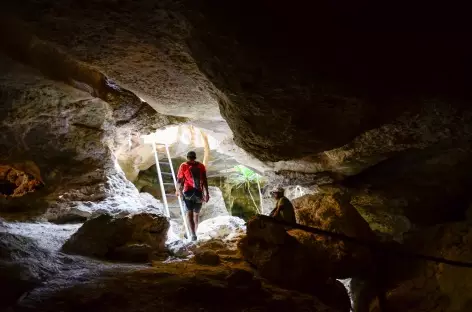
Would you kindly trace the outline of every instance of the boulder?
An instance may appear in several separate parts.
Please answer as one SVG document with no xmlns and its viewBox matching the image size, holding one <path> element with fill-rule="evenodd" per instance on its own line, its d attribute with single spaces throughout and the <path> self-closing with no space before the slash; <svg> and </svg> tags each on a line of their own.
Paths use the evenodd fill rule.
<svg viewBox="0 0 472 312">
<path fill-rule="evenodd" d="M 84 225 L 63 245 L 62 250 L 67 253 L 77 254 L 106 259 L 128 261 L 146 261 L 150 260 L 154 253 L 164 252 L 165 248 L 165 244 L 169 227 L 169 222 L 166 217 L 157 214 L 143 213 L 133 214 L 122 217 L 117 217 L 107 214 L 101 215 L 84 223 Z"/>
<path fill-rule="evenodd" d="M 313 283 L 318 282 L 322 283 L 329 277 L 323 269 L 305 253 L 302 247 L 295 238 L 289 235 L 282 226 L 263 222 L 259 217 L 255 217 L 248 222 L 247 229 L 247 236 L 240 240 L 238 246 L 245 260 L 247 261 L 257 269 L 262 277 L 287 287 L 302 289 L 312 288 Z"/>
<path fill-rule="evenodd" d="M 58 224 L 73 223 L 82 223 L 92 216 L 92 212 L 90 208 L 88 208 L 86 204 L 82 204 L 84 205 L 73 206 L 68 209 L 61 210 L 52 218 L 48 221 Z"/>
<path fill-rule="evenodd" d="M 48 251 L 43 249 L 34 241 L 30 238 L 5 232 L 0 232 L 0 287 L 2 290 L 2 300 L 0 300 L 0 309 L 5 308 L 12 304 L 25 293 L 40 285 L 49 277 L 58 272 L 56 261 Z"/>
<path fill-rule="evenodd" d="M 200 222 L 213 218 L 223 216 L 229 216 L 225 203 L 222 192 L 219 188 L 214 186 L 209 186 L 209 192 L 210 198 L 209 202 L 204 204 L 199 215 Z"/>
<path fill-rule="evenodd" d="M 239 236 L 245 232 L 246 228 L 245 221 L 237 217 L 229 216 L 220 216 L 214 218 L 208 219 L 200 223 L 197 230 L 197 235 L 199 240 L 220 239 L 227 240 L 231 240 Z"/>
<path fill-rule="evenodd" d="M 298 241 L 299 238 L 288 234 L 282 226 L 264 222 L 258 216 L 248 222 L 247 231 L 247 236 L 240 240 L 238 246 L 243 256 L 250 264 L 256 268 L 260 275 L 270 281 L 287 288 L 313 293 L 324 303 L 330 306 L 334 306 L 341 311 L 350 311 L 350 300 L 346 290 L 343 285 L 329 276 L 336 270 L 329 264 L 328 257 L 321 251 L 316 254 L 316 250 Z"/>
<path fill-rule="evenodd" d="M 286 286 L 301 289 L 312 289 L 320 283 L 322 284 L 330 278 L 344 278 L 366 274 L 370 271 L 372 264 L 370 254 L 361 253 L 352 246 L 348 249 L 342 242 L 316 235 L 297 229 L 286 230 L 283 226 L 264 221 L 259 216 L 249 221 L 247 227 L 247 236 L 241 239 L 238 246 L 244 258 L 255 267 L 263 277 Z M 355 255 L 349 255 L 349 250 Z"/>
<path fill-rule="evenodd" d="M 235 269 L 225 278 L 228 283 L 230 287 L 235 287 L 247 285 L 251 284 L 254 280 L 254 274 L 251 272 L 247 270 L 239 269 Z"/>
<path fill-rule="evenodd" d="M 210 265 L 217 265 L 221 262 L 219 256 L 215 251 L 211 250 L 207 250 L 203 249 L 204 250 L 197 249 L 195 252 L 195 261 L 197 264 Z"/>
<path fill-rule="evenodd" d="M 300 224 L 347 235 L 347 236 L 369 241 L 375 240 L 375 235 L 372 231 L 367 223 L 350 203 L 350 197 L 340 192 L 334 192 L 332 193 L 322 193 L 310 195 L 306 195 L 293 200 L 293 204 L 295 209 L 298 223 Z M 372 255 L 369 249 L 358 244 L 346 242 L 327 236 L 313 234 L 298 230 L 291 230 L 288 233 L 309 250 L 313 251 L 317 256 L 319 265 L 332 268 L 330 275 L 336 278 L 346 278 L 360 275 L 369 270 L 372 265 Z M 321 262 L 322 258 L 327 262 Z"/>
<path fill-rule="evenodd" d="M 152 209 L 156 209 L 156 211 L 160 211 L 162 213 L 164 210 L 163 204 L 152 195 L 150 193 L 144 192 L 140 192 L 139 194 L 141 201 L 145 207 Z"/>
</svg>

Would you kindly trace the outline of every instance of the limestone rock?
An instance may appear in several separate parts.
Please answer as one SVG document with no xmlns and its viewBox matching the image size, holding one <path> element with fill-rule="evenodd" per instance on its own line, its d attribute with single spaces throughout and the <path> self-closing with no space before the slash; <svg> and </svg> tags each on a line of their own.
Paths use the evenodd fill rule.
<svg viewBox="0 0 472 312">
<path fill-rule="evenodd" d="M 224 216 L 229 216 L 224 200 L 222 192 L 218 187 L 210 186 L 209 188 L 210 198 L 209 202 L 204 204 L 203 205 L 201 210 L 199 216 L 200 221 L 203 221 L 217 217 Z"/>
<path fill-rule="evenodd" d="M 120 261 L 131 262 L 146 262 L 153 257 L 153 249 L 150 245 L 146 244 L 127 244 L 123 246 L 116 247 L 112 253 L 111 258 L 115 259 L 119 259 Z"/>
<path fill-rule="evenodd" d="M 235 287 L 240 286 L 247 285 L 251 284 L 254 280 L 254 275 L 252 272 L 245 270 L 239 269 L 235 269 L 226 277 L 226 281 L 227 280 L 229 285 Z"/>
<path fill-rule="evenodd" d="M 318 282 L 323 283 L 329 276 L 321 267 L 313 264 L 310 259 L 295 238 L 287 234 L 284 228 L 278 225 L 262 222 L 259 218 L 255 218 L 248 221 L 247 236 L 241 239 L 238 245 L 245 260 L 255 267 L 261 275 L 263 277 L 274 282 L 279 283 L 287 287 L 300 288 L 308 288 L 313 287 L 313 284 Z M 283 270 L 288 267 L 290 270 Z"/>
<path fill-rule="evenodd" d="M 270 285 L 253 283 L 238 287 L 231 287 L 226 279 L 232 270 L 223 266 L 211 267 L 190 263 L 179 262 L 171 264 L 155 263 L 149 268 L 134 268 L 126 270 L 117 267 L 91 275 L 79 282 L 68 284 L 64 287 L 60 287 L 39 296 L 30 296 L 16 304 L 14 308 L 23 311 L 47 311 L 51 312 L 70 311 L 75 309 L 84 310 L 91 306 L 101 311 L 109 312 L 119 310 L 125 312 L 177 311 L 188 312 L 195 311 L 195 304 L 199 310 L 215 312 L 219 311 L 238 312 L 244 311 L 279 312 L 291 311 L 296 312 L 314 311 L 321 312 L 348 312 L 327 305 L 314 296 L 284 289 Z"/>
<path fill-rule="evenodd" d="M 200 223 L 197 230 L 197 235 L 199 240 L 218 239 L 230 240 L 244 233 L 246 228 L 245 221 L 237 217 L 229 216 L 220 216 L 214 218 L 208 219 Z"/>
<path fill-rule="evenodd" d="M 29 176 L 34 177 L 33 181 L 40 181 L 44 186 L 34 192 L 22 192 L 23 196 L 11 200 L 0 198 L 0 211 L 16 214 L 18 219 L 39 218 L 57 222 L 63 222 L 73 219 L 83 220 L 84 214 L 78 211 L 93 211 L 99 209 L 105 209 L 111 212 L 118 210 L 138 211 L 146 208 L 143 204 L 135 187 L 127 180 L 116 162 L 113 153 L 124 142 L 119 140 L 119 134 L 124 128 L 128 131 L 138 131 L 139 127 L 133 123 L 134 117 L 125 124 L 120 122 L 126 108 L 122 103 L 127 102 L 132 107 L 139 99 L 125 90 L 107 90 L 119 98 L 114 103 L 109 96 L 106 102 L 85 92 L 55 81 L 47 79 L 40 73 L 3 56 L 0 59 L 0 89 L 3 95 L 8 95 L 1 106 L 0 147 L 4 152 L 0 153 L 0 165 L 22 169 Z M 161 125 L 168 123 L 163 116 Z"/>
<path fill-rule="evenodd" d="M 306 195 L 293 200 L 293 204 L 296 212 L 297 220 L 299 224 L 305 225 L 347 235 L 347 236 L 369 241 L 374 240 L 375 236 L 367 223 L 350 203 L 350 197 L 340 192 L 330 194 L 324 193 L 312 195 Z M 300 243 L 320 255 L 326 262 L 320 261 L 320 265 L 332 268 L 331 276 L 338 278 L 345 278 L 358 275 L 370 268 L 372 264 L 372 256 L 370 250 L 357 244 L 347 242 L 321 235 L 316 235 L 297 230 L 292 230 L 288 233 L 296 238 Z"/>
<path fill-rule="evenodd" d="M 383 265 L 385 270 L 385 278 L 383 282 L 386 286 L 386 302 L 387 308 L 397 311 L 413 312 L 422 311 L 443 311 L 447 312 L 458 311 L 468 311 L 471 307 L 472 298 L 471 293 L 472 288 L 471 284 L 472 276 L 469 268 L 459 267 L 427 261 L 417 260 L 391 256 Z M 470 262 L 472 255 L 470 244 L 472 240 L 472 223 L 466 222 L 450 223 L 423 229 L 409 234 L 405 239 L 404 251 L 459 261 Z M 371 312 L 377 304 L 375 289 L 375 284 L 367 284 L 360 294 L 360 301 L 367 301 L 367 306 L 371 306 Z"/>
<path fill-rule="evenodd" d="M 132 260 L 137 261 L 145 261 L 151 259 L 152 253 L 165 252 L 165 244 L 169 227 L 169 222 L 165 216 L 146 213 L 134 214 L 123 217 L 115 217 L 105 214 L 89 220 L 66 242 L 62 248 L 64 252 L 101 258 L 128 261 Z"/>
<path fill-rule="evenodd" d="M 207 250 L 197 249 L 195 252 L 195 262 L 199 264 L 206 265 L 218 265 L 220 262 L 220 258 L 218 254 L 214 251 L 212 250 Z"/>
<path fill-rule="evenodd" d="M 142 192 L 139 193 L 144 206 L 148 208 L 155 209 L 163 213 L 164 208 L 162 203 L 155 198 L 155 197 L 148 193 Z"/>
<path fill-rule="evenodd" d="M 341 183 L 345 186 L 351 188 L 353 204 L 370 219 L 376 219 L 380 221 L 386 215 L 386 223 L 389 228 L 398 228 L 398 232 L 406 230 L 402 220 L 388 220 L 388 216 L 396 217 L 401 216 L 405 217 L 412 226 L 429 226 L 440 223 L 461 221 L 465 218 L 465 212 L 468 207 L 469 198 L 466 194 L 472 185 L 469 173 L 472 168 L 472 164 L 469 160 L 472 154 L 472 146 L 467 142 L 450 139 L 445 142 L 414 151 L 406 151 L 373 166 L 356 175 L 349 178 Z"/>
<path fill-rule="evenodd" d="M 148 3 L 116 5 L 102 14 L 111 4 L 98 2 L 86 7 L 77 4 L 48 2 L 46 6 L 30 0 L 19 4 L 10 0 L 6 5 L 18 19 L 24 20 L 42 41 L 31 50 L 32 43 L 20 41 L 20 27 L 6 23 L 2 48 L 9 55 L 28 55 L 23 60 L 45 72 L 101 95 L 97 84 L 104 82 L 133 91 L 162 113 L 190 117 L 193 123 L 218 128 L 229 128 L 221 116 L 225 117 L 234 135 L 234 141 L 252 154 L 269 161 L 296 159 L 312 155 L 305 168 L 343 169 L 377 161 L 393 150 L 420 146 L 410 142 L 430 141 L 435 135 L 434 128 L 420 126 L 416 121 L 423 116 L 432 116 L 430 126 L 442 118 L 434 115 L 434 107 L 422 110 L 423 99 L 441 101 L 454 108 L 464 106 L 453 96 L 466 94 L 464 85 L 467 57 L 452 54 L 450 46 L 460 46 L 459 50 L 469 51 L 456 36 L 412 32 L 404 36 L 387 35 L 379 41 L 374 34 L 350 27 L 356 20 L 369 20 L 371 16 L 361 16 L 348 5 L 335 9 L 324 5 L 308 3 L 291 7 L 273 6 L 268 13 L 264 4 L 229 4 L 224 6 L 187 1 L 182 5 L 164 1 L 154 8 Z M 64 58 L 39 58 L 51 49 L 52 43 L 64 49 L 64 53 L 87 63 L 109 76 L 88 74 L 82 67 L 77 71 L 58 70 Z M 391 125 L 379 135 L 370 133 L 353 146 L 333 153 L 323 153 L 350 143 L 354 139 L 394 120 L 407 111 L 411 117 L 405 126 Z M 428 61 L 418 56 L 430 53 L 442 69 L 451 73 L 447 79 L 429 66 Z M 237 28 L 239 21 L 233 12 L 245 12 L 249 6 L 257 18 L 248 18 L 243 28 Z M 321 25 L 331 25 L 336 31 L 335 41 L 321 31 Z M 288 9 L 298 18 L 289 25 L 280 22 Z M 310 35 L 309 29 L 317 32 L 318 44 L 312 45 L 303 39 Z M 127 116 L 136 112 L 140 102 L 125 111 Z M 412 47 L 407 54 L 397 50 L 404 46 Z M 378 144 L 361 145 L 371 137 Z M 307 12 L 316 12 L 317 18 L 311 18 Z M 421 37 L 421 42 L 412 46 L 417 36 Z M 282 37 L 287 43 L 282 47 L 278 46 Z M 417 125 L 418 133 L 407 130 Z M 269 125 L 259 122 L 262 118 L 270 121 Z M 69 58 L 63 67 L 70 69 Z M 363 42 L 354 48 L 352 42 Z M 103 31 L 103 27 L 119 31 Z M 397 61 L 390 63 L 385 61 L 393 58 Z M 351 62 L 353 56 L 360 62 Z"/>
<path fill-rule="evenodd" d="M 403 242 L 403 235 L 409 231 L 412 227 L 412 223 L 405 215 L 405 211 L 413 208 L 408 208 L 408 201 L 403 197 L 405 193 L 398 193 L 392 197 L 382 192 L 373 192 L 368 190 L 352 191 L 351 203 L 368 223 L 372 230 L 376 233 L 379 238 L 384 238 L 388 240 L 394 240 L 399 242 Z"/>
<path fill-rule="evenodd" d="M 350 311 L 350 301 L 344 286 L 330 277 L 335 271 L 329 264 L 327 257 L 322 250 L 315 250 L 304 242 L 299 242 L 299 237 L 288 234 L 282 226 L 263 222 L 257 217 L 248 222 L 247 236 L 240 240 L 239 247 L 243 256 L 251 265 L 255 267 L 261 276 L 282 286 L 313 293 L 328 305 L 337 307 L 341 311 Z"/>
<path fill-rule="evenodd" d="M 48 251 L 41 248 L 31 239 L 26 237 L 9 233 L 0 232 L 0 286 L 2 290 L 2 299 L 0 302 L 0 308 L 5 308 L 12 304 L 21 296 L 25 293 L 40 285 L 49 277 L 57 273 L 57 262 Z"/>
<path fill-rule="evenodd" d="M 49 221 L 59 224 L 70 223 L 82 223 L 92 216 L 92 209 L 84 205 L 79 206 L 73 206 L 68 209 L 61 210 L 53 217 L 49 217 Z"/>
<path fill-rule="evenodd" d="M 29 192 L 33 192 L 37 189 L 41 187 L 43 184 L 40 179 L 36 179 L 33 175 L 26 173 L 23 171 L 18 170 L 11 166 L 0 165 L 0 196 L 5 197 L 18 197 L 23 196 Z"/>
</svg>

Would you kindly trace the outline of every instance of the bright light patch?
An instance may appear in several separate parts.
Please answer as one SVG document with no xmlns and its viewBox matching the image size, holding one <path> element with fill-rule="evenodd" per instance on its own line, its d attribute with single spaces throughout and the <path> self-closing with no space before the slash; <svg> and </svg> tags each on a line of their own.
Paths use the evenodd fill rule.
<svg viewBox="0 0 472 312">
<path fill-rule="evenodd" d="M 198 148 L 199 147 L 204 147 L 204 140 L 200 129 L 195 127 L 185 125 L 183 126 L 174 126 L 163 129 L 158 130 L 154 133 L 147 135 L 141 136 L 144 140 L 144 144 L 151 144 L 153 141 L 157 143 L 166 144 L 170 145 L 178 142 Z M 210 149 L 216 149 L 219 144 L 218 141 L 208 134 L 207 136 Z"/>
</svg>

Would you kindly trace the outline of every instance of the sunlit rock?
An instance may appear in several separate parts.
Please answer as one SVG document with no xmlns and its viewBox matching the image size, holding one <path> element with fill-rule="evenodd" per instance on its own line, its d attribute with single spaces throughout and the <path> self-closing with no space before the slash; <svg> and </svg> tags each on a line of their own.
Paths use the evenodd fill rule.
<svg viewBox="0 0 472 312">
<path fill-rule="evenodd" d="M 197 230 L 197 235 L 200 241 L 201 240 L 216 239 L 231 240 L 245 232 L 246 227 L 245 225 L 245 221 L 237 217 L 229 216 L 220 216 L 214 218 L 208 219 L 200 223 Z"/>
<path fill-rule="evenodd" d="M 78 223 L 72 224 L 57 224 L 46 222 L 39 222 L 35 223 L 27 222 L 5 222 L 3 231 L 27 238 L 33 241 L 41 248 L 50 252 L 58 252 L 65 242 L 79 229 L 82 224 Z"/>
<path fill-rule="evenodd" d="M 114 154 L 124 142 L 119 141 L 121 131 L 139 131 L 169 124 L 172 118 L 149 112 L 145 115 L 140 115 L 146 108 L 139 98 L 125 89 L 100 86 L 105 101 L 86 92 L 56 81 L 46 79 L 40 72 L 22 65 L 2 55 L 0 59 L 0 90 L 5 97 L 0 108 L 0 147 L 4 152 L 0 153 L 0 165 L 8 170 L 0 170 L 9 176 L 0 177 L 1 182 L 6 177 L 16 188 L 4 186 L 11 199 L 0 197 L 0 211 L 10 213 L 10 218 L 25 219 L 37 218 L 58 222 L 82 222 L 98 209 L 106 210 L 113 213 L 119 210 L 134 212 L 148 208 L 142 202 L 136 189 L 125 177 L 117 162 Z M 87 71 L 88 67 L 71 60 L 81 70 Z M 22 176 L 14 172 L 25 172 Z M 65 55 L 61 54 L 57 56 L 63 59 Z"/>
<path fill-rule="evenodd" d="M 203 251 L 208 250 L 215 251 L 221 255 L 232 256 L 237 254 L 237 243 L 239 239 L 245 235 L 245 221 L 239 218 L 231 216 L 220 216 L 214 218 L 208 219 L 200 223 L 197 230 L 198 242 L 193 242 L 183 238 L 183 233 L 185 233 L 185 229 L 182 223 L 171 220 L 170 222 L 171 226 L 168 233 L 167 248 L 171 255 L 178 257 L 187 257 L 193 255 L 199 250 Z"/>
<path fill-rule="evenodd" d="M 210 219 L 222 216 L 229 216 L 225 203 L 222 192 L 218 187 L 209 186 L 209 192 L 210 198 L 209 202 L 204 204 L 199 214 L 199 218 L 200 222 Z"/>
<path fill-rule="evenodd" d="M 164 208 L 162 203 L 155 198 L 155 197 L 148 193 L 142 192 L 140 192 L 139 195 L 143 204 L 146 208 L 154 209 L 159 211 L 162 213 L 164 212 Z"/>
</svg>

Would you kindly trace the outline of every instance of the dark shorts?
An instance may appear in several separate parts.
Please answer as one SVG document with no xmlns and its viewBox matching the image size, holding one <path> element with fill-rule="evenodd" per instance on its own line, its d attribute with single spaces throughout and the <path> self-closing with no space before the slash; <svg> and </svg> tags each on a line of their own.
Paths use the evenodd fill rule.
<svg viewBox="0 0 472 312">
<path fill-rule="evenodd" d="M 184 196 L 183 196 L 187 212 L 193 211 L 191 212 L 199 213 L 202 207 L 202 200 L 203 196 L 201 191 L 188 191 L 183 193 Z"/>
</svg>

